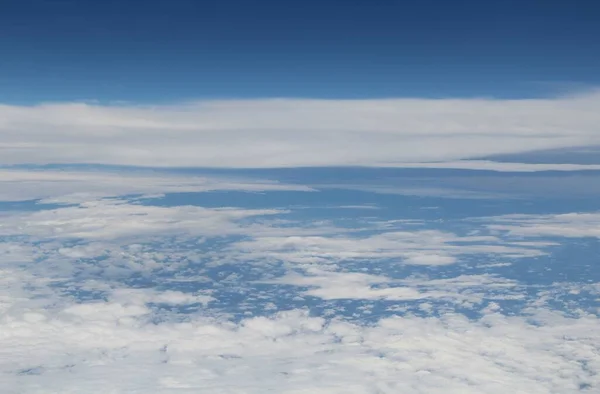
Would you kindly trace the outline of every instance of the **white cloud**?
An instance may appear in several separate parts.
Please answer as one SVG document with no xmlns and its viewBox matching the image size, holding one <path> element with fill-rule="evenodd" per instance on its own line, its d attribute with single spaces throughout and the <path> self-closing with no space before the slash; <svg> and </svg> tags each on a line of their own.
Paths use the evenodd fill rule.
<svg viewBox="0 0 600 394">
<path fill-rule="evenodd" d="M 150 289 L 139 289 L 119 288 L 112 291 L 111 296 L 111 300 L 122 303 L 131 304 L 132 302 L 141 304 L 146 303 L 154 303 L 172 305 L 201 304 L 205 305 L 215 300 L 212 296 L 208 295 L 209 292 L 193 294 L 195 293 L 185 293 L 180 291 L 170 290 L 159 291 Z"/>
<path fill-rule="evenodd" d="M 348 209 L 367 210 L 376 210 L 380 209 L 380 207 L 373 205 L 369 205 L 366 204 L 362 205 L 346 205 L 326 207 L 329 208 Z"/>
<path fill-rule="evenodd" d="M 465 275 L 448 279 L 412 279 L 394 280 L 388 277 L 354 272 L 336 272 L 317 269 L 309 269 L 306 276 L 291 272 L 283 277 L 274 280 L 264 281 L 262 283 L 280 284 L 304 287 L 308 288 L 302 294 L 327 300 L 342 299 L 391 300 L 403 300 L 442 299 L 455 301 L 459 303 L 464 302 L 478 303 L 482 301 L 484 289 L 513 288 L 518 284 L 514 281 L 494 277 L 490 275 Z M 492 294 L 487 298 L 495 298 Z"/>
<path fill-rule="evenodd" d="M 492 154 L 522 152 L 530 150 L 600 144 L 597 126 L 600 122 L 600 93 L 594 92 L 577 96 L 523 100 L 457 99 L 310 100 L 298 99 L 283 99 L 211 101 L 171 106 L 98 106 L 82 104 L 47 104 L 30 107 L 0 106 L 0 154 L 2 164 L 31 163 L 93 163 L 159 166 L 263 167 L 393 164 L 399 162 L 449 161 Z"/>
<path fill-rule="evenodd" d="M 262 283 L 281 284 L 311 288 L 303 292 L 303 294 L 328 300 L 337 299 L 375 299 L 398 300 L 413 300 L 427 298 L 427 296 L 412 288 L 406 287 L 393 287 L 375 288 L 371 286 L 375 285 L 386 284 L 392 281 L 387 277 L 356 273 L 331 272 L 316 270 L 311 270 L 310 275 L 288 274 L 287 276 L 270 281 L 265 281 Z"/>
<path fill-rule="evenodd" d="M 410 231 L 390 231 L 368 236 L 345 235 L 337 234 L 333 236 L 307 236 L 282 234 L 278 236 L 261 236 L 257 234 L 253 239 L 236 242 L 230 248 L 231 256 L 241 260 L 270 260 L 275 259 L 296 264 L 329 264 L 347 260 L 364 261 L 382 259 L 392 259 L 397 264 L 420 265 L 449 265 L 457 262 L 460 256 L 478 254 L 502 255 L 508 258 L 536 257 L 544 254 L 540 249 L 527 247 L 529 245 L 515 244 L 490 236 L 459 236 L 453 233 L 434 230 L 416 230 Z"/>
<path fill-rule="evenodd" d="M 508 191 L 502 192 L 495 192 L 476 191 L 450 187 L 417 187 L 403 184 L 395 185 L 385 185 L 353 184 L 330 184 L 326 185 L 318 185 L 319 188 L 328 189 L 354 190 L 382 194 L 393 194 L 415 196 L 424 196 L 439 197 L 461 199 L 515 199 L 516 197 Z"/>
<path fill-rule="evenodd" d="M 243 228 L 235 222 L 250 217 L 284 213 L 285 211 L 273 209 L 249 210 L 230 208 L 216 208 L 212 209 L 194 206 L 163 207 L 131 204 L 123 200 L 110 199 L 90 201 L 78 205 L 29 213 L 11 212 L 1 214 L 0 235 L 27 235 L 49 239 L 54 238 L 107 239 L 129 242 L 131 237 L 141 239 L 157 236 L 163 237 L 180 234 L 199 237 L 204 235 L 215 236 L 246 234 L 249 230 Z"/>
<path fill-rule="evenodd" d="M 118 196 L 132 194 L 155 195 L 165 193 L 235 190 L 252 192 L 285 190 L 294 191 L 314 191 L 306 186 L 282 184 L 274 181 L 250 179 L 241 179 L 229 177 L 199 176 L 137 170 L 107 171 L 94 170 L 84 171 L 34 170 L 0 169 L 0 201 L 14 201 L 40 199 L 47 203 L 79 203 L 102 197 Z"/>
<path fill-rule="evenodd" d="M 463 160 L 451 162 L 432 162 L 410 163 L 397 163 L 393 165 L 394 167 L 405 168 L 425 168 L 448 169 L 483 170 L 502 172 L 526 172 L 549 171 L 565 171 L 600 170 L 600 165 L 594 164 L 536 164 L 526 163 L 504 162 L 498 162 L 483 160 Z"/>
<path fill-rule="evenodd" d="M 43 310 L 31 310 L 20 315 L 5 315 L 0 322 L 0 384 L 4 392 L 35 393 L 55 392 L 118 393 L 136 392 L 153 393 L 190 392 L 209 393 L 261 393 L 275 391 L 282 393 L 476 393 L 504 394 L 508 391 L 519 393 L 574 393 L 585 387 L 592 393 L 600 387 L 599 368 L 600 323 L 596 316 L 582 315 L 577 318 L 566 318 L 555 312 L 540 309 L 528 317 L 507 317 L 491 311 L 477 322 L 458 315 L 448 314 L 438 318 L 390 317 L 368 326 L 348 322 L 311 317 L 301 310 L 281 312 L 272 317 L 249 318 L 238 323 L 224 322 L 195 316 L 186 322 L 149 323 L 145 316 L 151 312 L 144 304 L 132 302 L 128 305 L 109 302 L 73 305 L 51 314 Z"/>
<path fill-rule="evenodd" d="M 505 232 L 512 236 L 523 237 L 541 237 L 545 236 L 566 237 L 593 237 L 600 238 L 600 213 L 594 212 L 589 213 L 574 213 L 551 215 L 508 215 L 484 219 L 493 222 L 487 226 L 490 230 L 500 232 Z"/>
</svg>

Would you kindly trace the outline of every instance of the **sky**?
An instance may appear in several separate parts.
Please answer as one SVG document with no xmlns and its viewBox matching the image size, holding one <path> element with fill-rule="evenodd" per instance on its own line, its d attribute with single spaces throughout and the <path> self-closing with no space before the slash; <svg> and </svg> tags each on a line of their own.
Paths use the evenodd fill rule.
<svg viewBox="0 0 600 394">
<path fill-rule="evenodd" d="M 469 97 L 523 98 L 545 96 L 588 89 L 600 84 L 597 39 L 600 34 L 600 7 L 596 2 L 583 0 L 567 1 L 399 1 L 393 0 L 359 1 L 351 0 L 305 1 L 177 0 L 170 1 L 10 0 L 3 0 L 0 5 L 0 103 L 28 105 L 52 101 L 168 103 L 202 99 L 284 97 L 306 98 Z"/>
<path fill-rule="evenodd" d="M 0 0 L 0 392 L 10 394 L 48 393 L 367 394 L 589 394 L 600 392 L 600 102 L 599 5 L 589 1 L 232 1 Z"/>
</svg>

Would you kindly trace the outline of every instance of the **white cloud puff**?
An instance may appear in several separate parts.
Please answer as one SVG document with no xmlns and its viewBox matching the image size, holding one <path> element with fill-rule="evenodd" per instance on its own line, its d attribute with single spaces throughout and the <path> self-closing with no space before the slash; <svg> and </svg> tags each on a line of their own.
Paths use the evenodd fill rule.
<svg viewBox="0 0 600 394">
<path fill-rule="evenodd" d="M 517 285 L 515 281 L 495 277 L 488 275 L 479 275 L 461 276 L 449 279 L 429 279 L 423 280 L 415 279 L 393 280 L 385 276 L 373 275 L 355 272 L 333 272 L 313 268 L 308 270 L 309 275 L 302 275 L 291 273 L 275 280 L 263 281 L 263 283 L 280 284 L 298 286 L 308 288 L 302 294 L 327 300 L 344 299 L 388 300 L 405 300 L 442 299 L 449 301 L 478 303 L 482 301 L 482 290 L 505 288 L 509 289 Z M 487 294 L 487 299 L 496 297 Z"/>
<path fill-rule="evenodd" d="M 521 152 L 530 150 L 600 144 L 600 136 L 597 126 L 600 122 L 600 94 L 596 91 L 576 96 L 522 100 L 466 99 L 408 99 L 338 100 L 274 99 L 211 101 L 169 106 L 106 106 L 66 103 L 56 103 L 25 107 L 0 105 L 0 164 L 37 163 L 94 163 L 151 166 L 268 167 L 347 165 L 393 165 L 399 162 L 414 162 L 455 160 L 492 154 Z"/>
</svg>

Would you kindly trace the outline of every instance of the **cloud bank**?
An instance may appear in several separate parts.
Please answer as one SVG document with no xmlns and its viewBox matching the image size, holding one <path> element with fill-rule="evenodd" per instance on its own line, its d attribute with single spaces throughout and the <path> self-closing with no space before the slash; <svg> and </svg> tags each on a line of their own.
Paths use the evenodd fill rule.
<svg viewBox="0 0 600 394">
<path fill-rule="evenodd" d="M 355 165 L 396 165 L 403 162 L 450 161 L 495 154 L 517 153 L 532 150 L 600 144 L 600 134 L 597 126 L 600 122 L 600 92 L 554 98 L 519 100 L 466 99 L 393 99 L 347 100 L 273 99 L 210 101 L 168 106 L 139 106 L 131 105 L 107 106 L 73 103 L 36 105 L 31 107 L 0 105 L 0 164 L 89 163 L 146 166 L 272 167 Z"/>
<path fill-rule="evenodd" d="M 307 393 L 505 393 L 509 391 L 531 393 L 591 392 L 598 383 L 598 376 L 593 371 L 598 370 L 598 319 L 592 315 L 570 320 L 555 313 L 536 313 L 537 325 L 521 317 L 509 317 L 491 313 L 479 322 L 472 322 L 463 317 L 450 315 L 440 319 L 408 318 L 387 318 L 370 327 L 340 321 L 311 317 L 302 311 L 283 312 L 271 318 L 259 317 L 246 319 L 238 324 L 225 324 L 200 318 L 184 323 L 147 324 L 143 317 L 150 312 L 142 303 L 107 303 L 73 305 L 51 316 L 41 310 L 11 317 L 10 324 L 4 324 L 0 352 L 0 369 L 10 372 L 0 376 L 0 383 L 4 388 L 19 387 L 13 392 L 110 393 L 142 392 L 147 393 Z M 29 349 L 35 349 L 35 359 L 31 358 Z M 29 348 L 18 345 L 23 343 L 32 344 Z"/>
</svg>

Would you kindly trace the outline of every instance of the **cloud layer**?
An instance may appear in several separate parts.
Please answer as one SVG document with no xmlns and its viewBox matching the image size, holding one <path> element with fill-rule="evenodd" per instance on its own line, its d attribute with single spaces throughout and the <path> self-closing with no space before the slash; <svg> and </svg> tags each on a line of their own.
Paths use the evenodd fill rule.
<svg viewBox="0 0 600 394">
<path fill-rule="evenodd" d="M 480 322 L 472 322 L 463 317 L 449 315 L 440 319 L 410 317 L 382 319 L 378 324 L 370 327 L 340 321 L 311 317 L 301 310 L 279 313 L 271 318 L 259 317 L 246 319 L 238 324 L 225 324 L 200 318 L 184 323 L 147 324 L 143 317 L 150 312 L 144 304 L 107 302 L 72 306 L 52 316 L 40 311 L 31 311 L 4 323 L 0 352 L 0 384 L 5 388 L 19 387 L 15 392 L 107 393 L 143 392 L 148 393 L 258 393 L 273 392 L 293 394 L 308 393 L 407 393 L 479 393 L 502 394 L 508 391 L 538 394 L 590 391 L 600 383 L 595 372 L 600 366 L 597 355 L 600 336 L 598 319 L 592 315 L 570 320 L 555 313 L 535 313 L 528 319 L 491 313 Z M 29 349 L 35 349 L 35 358 L 31 357 Z"/>
<path fill-rule="evenodd" d="M 326 100 L 288 99 L 211 101 L 171 106 L 105 106 L 81 104 L 47 104 L 30 107 L 0 105 L 0 164 L 45 163 L 93 163 L 150 166 L 273 167 L 349 165 L 392 165 L 403 162 L 456 160 L 493 154 L 522 152 L 530 150 L 600 144 L 600 134 L 597 127 L 600 122 L 600 93 L 592 92 L 584 95 L 542 99 L 517 100 L 465 99 L 435 99 Z"/>
<path fill-rule="evenodd" d="M 130 172 L 38 171 L 4 170 L 0 176 L 0 266 L 0 385 L 3 393 L 269 393 L 415 393 L 597 393 L 600 383 L 600 323 L 597 305 L 600 286 L 587 274 L 584 282 L 539 283 L 533 286 L 509 273 L 522 267 L 546 275 L 565 261 L 549 266 L 551 250 L 559 241 L 598 236 L 598 213 L 506 215 L 455 221 L 451 227 L 435 219 L 404 220 L 391 214 L 386 219 L 370 216 L 387 210 L 383 205 L 357 205 L 345 200 L 340 211 L 317 200 L 318 212 L 283 204 L 266 208 L 197 206 L 191 198 L 188 205 L 164 205 L 165 200 L 130 195 L 191 191 L 198 193 L 215 190 L 258 191 L 307 195 L 311 188 L 272 182 Z M 329 220 L 323 212 L 351 222 Z"/>
</svg>

